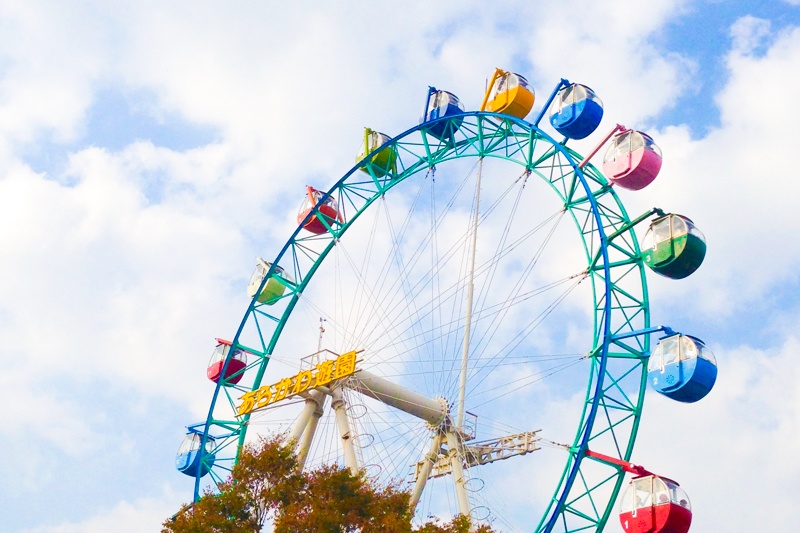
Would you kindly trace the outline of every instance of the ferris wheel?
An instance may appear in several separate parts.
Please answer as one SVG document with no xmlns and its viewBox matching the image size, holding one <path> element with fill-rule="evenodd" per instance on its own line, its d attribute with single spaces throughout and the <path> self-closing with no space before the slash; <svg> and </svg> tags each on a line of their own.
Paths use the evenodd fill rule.
<svg viewBox="0 0 800 533">
<path fill-rule="evenodd" d="M 631 219 L 614 189 L 641 190 L 657 177 L 663 156 L 650 136 L 616 125 L 585 158 L 567 147 L 568 140 L 587 138 L 603 118 L 603 103 L 589 87 L 560 80 L 533 122 L 524 121 L 533 106 L 534 92 L 523 75 L 496 70 L 479 110 L 469 113 L 453 93 L 429 88 L 420 124 L 394 137 L 366 128 L 354 166 L 326 192 L 307 186 L 294 232 L 276 255 L 258 261 L 246 292 L 252 299 L 232 340 L 218 339 L 206 375 L 215 385 L 207 420 L 189 427 L 176 459 L 177 470 L 195 478 L 194 496 L 228 477 L 243 444 L 257 434 L 282 431 L 294 442 L 301 467 L 335 463 L 379 482 L 400 482 L 411 492 L 411 504 L 418 520 L 464 514 L 475 524 L 492 523 L 504 531 L 602 531 L 629 472 L 634 476 L 620 502 L 620 520 L 627 533 L 686 532 L 692 519 L 689 499 L 676 482 L 630 463 L 648 382 L 659 393 L 683 403 L 704 398 L 716 381 L 716 361 L 701 339 L 651 324 L 645 270 L 678 280 L 698 269 L 706 252 L 704 237 L 689 218 L 655 209 Z M 603 173 L 588 162 L 606 144 Z M 538 127 L 546 114 L 560 141 Z M 641 247 L 633 228 L 649 222 Z M 659 343 L 651 349 L 650 335 L 660 334 Z"/>
</svg>

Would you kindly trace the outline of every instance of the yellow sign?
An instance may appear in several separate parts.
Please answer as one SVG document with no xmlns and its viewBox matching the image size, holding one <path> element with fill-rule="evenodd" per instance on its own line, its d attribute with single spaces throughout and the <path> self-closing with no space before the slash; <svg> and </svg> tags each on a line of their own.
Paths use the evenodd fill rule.
<svg viewBox="0 0 800 533">
<path fill-rule="evenodd" d="M 317 364 L 314 369 L 302 371 L 292 377 L 283 379 L 277 383 L 265 386 L 247 393 L 241 397 L 242 403 L 237 409 L 238 415 L 246 415 L 254 410 L 263 408 L 276 402 L 303 392 L 312 388 L 329 385 L 332 381 L 351 376 L 355 371 L 357 351 L 351 351 L 340 356 L 335 360 L 327 360 Z"/>
</svg>

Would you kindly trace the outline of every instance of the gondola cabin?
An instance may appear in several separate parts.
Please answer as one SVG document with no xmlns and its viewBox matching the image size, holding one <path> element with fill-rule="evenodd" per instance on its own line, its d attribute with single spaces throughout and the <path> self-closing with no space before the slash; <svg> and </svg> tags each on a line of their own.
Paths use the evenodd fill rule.
<svg viewBox="0 0 800 533">
<path fill-rule="evenodd" d="M 653 475 L 633 478 L 622 497 L 620 509 L 620 521 L 625 533 L 688 533 L 692 518 L 691 505 L 686 494 L 677 483 L 665 478 Z"/>
<path fill-rule="evenodd" d="M 273 273 L 265 284 L 258 295 L 257 300 L 260 303 L 271 305 L 275 304 L 284 294 L 287 284 L 294 285 L 294 280 L 291 275 L 282 268 L 276 265 Z M 247 290 L 247 294 L 251 299 L 256 295 L 262 282 L 272 265 L 258 257 L 257 264 L 248 284 Z"/>
<path fill-rule="evenodd" d="M 662 165 L 662 152 L 649 136 L 641 132 L 629 130 L 621 133 L 614 137 L 604 157 L 603 170 L 605 176 L 615 184 L 626 189 L 639 190 L 647 186 L 657 177 Z"/>
<path fill-rule="evenodd" d="M 485 107 L 486 111 L 510 115 L 522 119 L 526 117 L 532 108 L 536 96 L 525 78 L 518 74 L 499 71 L 500 75 L 495 76 Z"/>
<path fill-rule="evenodd" d="M 388 146 L 375 154 L 367 161 L 358 168 L 367 173 L 373 172 L 376 177 L 382 177 L 388 174 L 392 174 L 396 172 L 396 162 L 398 154 L 395 146 Z M 389 136 L 372 130 L 365 127 L 364 140 L 361 149 L 356 159 L 357 163 L 364 161 L 369 154 L 383 146 L 391 140 Z"/>
<path fill-rule="evenodd" d="M 601 122 L 603 115 L 603 104 L 591 88 L 578 84 L 572 84 L 562 89 L 558 94 L 551 105 L 549 119 L 551 124 L 560 134 L 572 139 L 582 139 L 594 132 Z"/>
<path fill-rule="evenodd" d="M 463 118 L 458 116 L 464 113 L 465 109 L 463 105 L 455 95 L 449 92 L 436 90 L 434 87 L 430 87 L 428 97 L 423 115 L 420 121 L 422 123 L 433 122 L 430 126 L 426 128 L 427 133 L 442 141 L 447 141 L 451 139 L 463 122 Z M 447 117 L 456 117 L 449 121 L 443 120 L 435 123 L 438 119 L 446 118 Z"/>
<path fill-rule="evenodd" d="M 341 222 L 342 218 L 338 208 L 338 204 L 336 200 L 333 196 L 329 196 L 319 208 L 317 212 L 306 221 L 306 217 L 312 212 L 317 204 L 324 195 L 324 193 L 308 186 L 306 195 L 300 208 L 297 219 L 299 224 L 303 224 L 303 228 L 308 231 L 315 234 L 322 234 L 328 231 L 328 226 L 333 227 L 337 222 Z"/>
<path fill-rule="evenodd" d="M 668 214 L 653 221 L 644 236 L 641 247 L 644 263 L 658 274 L 673 279 L 681 279 L 690 275 L 698 269 L 703 262 L 706 252 L 706 239 L 689 218 L 675 214 Z"/>
<path fill-rule="evenodd" d="M 714 386 L 717 376 L 717 364 L 713 354 L 700 339 L 688 335 L 677 334 L 661 339 L 651 354 L 648 363 L 648 380 L 653 389 L 665 396 L 674 400 L 686 403 L 693 403 L 705 397 Z"/>
<path fill-rule="evenodd" d="M 232 342 L 221 339 L 217 339 L 217 344 L 211 357 L 207 370 L 207 377 L 215 383 L 219 381 L 227 357 L 231 349 Z M 243 375 L 243 371 L 247 364 L 247 352 L 238 348 L 231 353 L 231 358 L 225 371 L 225 378 L 223 382 L 224 386 L 231 386 L 237 384 L 241 379 Z"/>
<path fill-rule="evenodd" d="M 186 436 L 181 445 L 176 456 L 176 469 L 182 473 L 192 477 L 197 477 L 199 468 L 199 476 L 203 477 L 209 472 L 215 461 L 215 456 L 213 452 L 215 448 L 215 439 L 207 435 L 205 446 L 205 453 L 201 464 L 200 450 L 202 441 L 202 434 L 191 430 Z"/>
</svg>

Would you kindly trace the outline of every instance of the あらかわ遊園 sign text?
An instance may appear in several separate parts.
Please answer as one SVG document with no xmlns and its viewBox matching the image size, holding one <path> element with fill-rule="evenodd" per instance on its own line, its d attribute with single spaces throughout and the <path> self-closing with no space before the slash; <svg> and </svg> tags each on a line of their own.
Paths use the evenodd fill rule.
<svg viewBox="0 0 800 533">
<path fill-rule="evenodd" d="M 245 394 L 240 398 L 242 402 L 237 409 L 237 413 L 241 416 L 284 399 L 317 387 L 326 386 L 336 380 L 351 376 L 355 371 L 357 351 L 351 351 L 339 356 L 334 360 L 326 360 L 319 363 L 312 369 L 302 371 L 294 376 L 285 378 L 274 384 L 261 387 Z"/>
</svg>

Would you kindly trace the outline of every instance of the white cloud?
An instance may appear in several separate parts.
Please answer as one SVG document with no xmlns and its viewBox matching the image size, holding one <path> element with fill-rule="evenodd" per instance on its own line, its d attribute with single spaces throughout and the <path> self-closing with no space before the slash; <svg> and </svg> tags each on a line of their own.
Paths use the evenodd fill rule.
<svg viewBox="0 0 800 533">
<path fill-rule="evenodd" d="M 180 497 L 166 488 L 160 498 L 146 498 L 138 499 L 132 502 L 122 501 L 112 508 L 98 513 L 84 521 L 61 523 L 57 525 L 37 527 L 21 530 L 20 533 L 106 533 L 110 531 L 121 533 L 140 533 L 144 531 L 159 531 L 162 523 L 178 509 Z"/>
<path fill-rule="evenodd" d="M 770 33 L 771 24 L 769 20 L 761 19 L 748 15 L 737 20 L 732 26 L 730 32 L 733 42 L 733 50 L 738 53 L 745 54 L 751 53 L 755 48 L 759 46 Z"/>
</svg>

